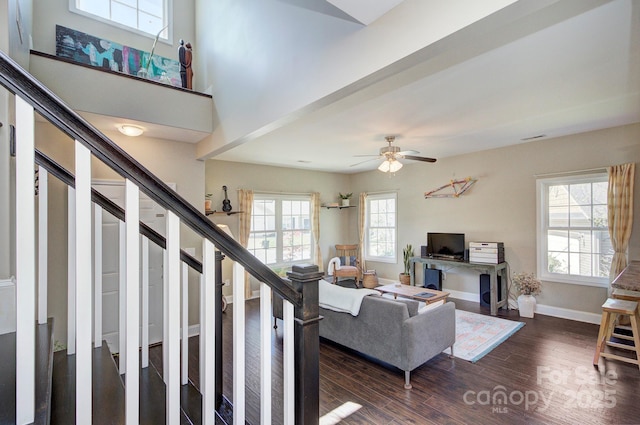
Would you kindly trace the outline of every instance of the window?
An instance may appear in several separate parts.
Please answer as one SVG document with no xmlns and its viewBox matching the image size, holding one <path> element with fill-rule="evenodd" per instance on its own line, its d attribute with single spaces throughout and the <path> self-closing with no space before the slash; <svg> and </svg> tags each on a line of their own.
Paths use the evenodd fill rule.
<svg viewBox="0 0 640 425">
<path fill-rule="evenodd" d="M 538 180 L 538 274 L 542 279 L 596 286 L 607 286 L 613 251 L 608 231 L 607 200 L 608 179 L 606 173 L 564 177 Z"/>
<path fill-rule="evenodd" d="M 377 194 L 368 196 L 366 202 L 366 211 L 365 258 L 370 261 L 391 262 L 396 262 L 397 258 L 396 225 L 397 221 L 396 200 L 396 194 Z"/>
<path fill-rule="evenodd" d="M 70 7 L 71 11 L 90 16 L 90 17 L 128 29 L 133 29 L 154 37 L 162 30 L 160 34 L 160 39 L 169 40 L 169 31 L 167 27 L 169 23 L 168 14 L 170 0 L 70 0 Z"/>
<path fill-rule="evenodd" d="M 251 229 L 248 248 L 257 258 L 267 265 L 281 265 L 312 260 L 313 248 L 311 229 L 311 201 L 309 196 L 294 197 L 288 196 L 260 195 L 256 194 L 253 201 Z"/>
</svg>

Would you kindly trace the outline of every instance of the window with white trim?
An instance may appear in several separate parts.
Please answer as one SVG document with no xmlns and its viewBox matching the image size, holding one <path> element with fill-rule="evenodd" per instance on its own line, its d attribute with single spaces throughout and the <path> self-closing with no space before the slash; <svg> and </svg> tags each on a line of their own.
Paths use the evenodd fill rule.
<svg viewBox="0 0 640 425">
<path fill-rule="evenodd" d="M 263 195 L 255 194 L 253 204 L 251 222 L 251 231 L 249 239 L 248 249 L 255 256 L 264 263 L 271 266 L 288 265 L 303 262 L 313 261 L 313 239 L 311 229 L 311 196 L 271 195 Z"/>
<path fill-rule="evenodd" d="M 395 263 L 397 259 L 397 198 L 395 193 L 368 195 L 366 201 L 365 209 L 366 218 L 365 241 L 365 258 L 370 261 L 389 262 Z"/>
<path fill-rule="evenodd" d="M 127 29 L 132 29 L 154 37 L 160 32 L 159 38 L 166 40 L 169 38 L 169 12 L 170 0 L 70 0 L 70 10 L 113 25 Z"/>
<path fill-rule="evenodd" d="M 608 230 L 607 201 L 608 179 L 606 172 L 586 175 L 557 177 L 537 180 L 538 204 L 538 276 L 544 280 L 599 286 L 607 286 L 613 251 Z"/>
</svg>

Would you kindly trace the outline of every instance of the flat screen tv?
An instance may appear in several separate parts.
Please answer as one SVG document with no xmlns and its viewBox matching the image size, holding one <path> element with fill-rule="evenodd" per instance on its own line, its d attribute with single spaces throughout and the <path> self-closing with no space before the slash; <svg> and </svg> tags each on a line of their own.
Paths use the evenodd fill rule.
<svg viewBox="0 0 640 425">
<path fill-rule="evenodd" d="M 465 241 L 465 235 L 456 233 L 427 233 L 427 252 L 428 256 L 455 259 L 464 259 Z"/>
</svg>

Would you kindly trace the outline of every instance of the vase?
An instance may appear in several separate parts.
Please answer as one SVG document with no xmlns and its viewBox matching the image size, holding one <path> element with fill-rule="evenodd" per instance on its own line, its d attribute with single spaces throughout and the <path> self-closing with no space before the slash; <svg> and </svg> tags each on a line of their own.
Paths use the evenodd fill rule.
<svg viewBox="0 0 640 425">
<path fill-rule="evenodd" d="M 207 199 L 206 201 L 205 199 L 205 211 L 211 211 L 212 205 L 212 201 Z"/>
<path fill-rule="evenodd" d="M 342 199 L 341 204 L 341 206 L 346 207 L 348 207 L 350 204 L 350 200 L 348 199 Z"/>
<path fill-rule="evenodd" d="M 536 306 L 536 298 L 532 295 L 528 295 L 522 294 L 518 296 L 518 303 L 519 313 L 521 317 L 533 318 Z"/>
<path fill-rule="evenodd" d="M 410 285 L 410 274 L 400 273 L 399 275 L 399 279 L 400 283 L 406 285 Z"/>
</svg>

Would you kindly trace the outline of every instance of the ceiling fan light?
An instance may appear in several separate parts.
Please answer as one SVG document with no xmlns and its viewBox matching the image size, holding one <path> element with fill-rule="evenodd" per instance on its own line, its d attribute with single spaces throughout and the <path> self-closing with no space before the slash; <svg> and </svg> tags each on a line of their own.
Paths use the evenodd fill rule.
<svg viewBox="0 0 640 425">
<path fill-rule="evenodd" d="M 386 160 L 379 165 L 378 170 L 384 172 L 389 172 L 390 168 L 390 161 Z"/>
<path fill-rule="evenodd" d="M 403 166 L 403 164 L 397 160 L 390 160 L 389 163 L 389 172 L 394 173 L 400 170 Z"/>
</svg>

